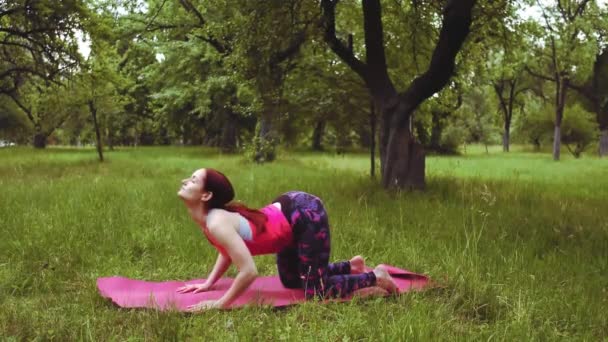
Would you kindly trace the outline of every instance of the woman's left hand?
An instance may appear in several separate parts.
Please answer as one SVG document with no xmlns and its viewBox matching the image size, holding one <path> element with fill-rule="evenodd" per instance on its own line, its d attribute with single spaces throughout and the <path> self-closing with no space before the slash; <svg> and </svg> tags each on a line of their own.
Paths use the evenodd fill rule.
<svg viewBox="0 0 608 342">
<path fill-rule="evenodd" d="M 193 305 L 188 306 L 187 309 L 190 312 L 197 312 L 210 309 L 215 309 L 220 308 L 220 306 L 217 300 L 205 300 Z"/>
</svg>

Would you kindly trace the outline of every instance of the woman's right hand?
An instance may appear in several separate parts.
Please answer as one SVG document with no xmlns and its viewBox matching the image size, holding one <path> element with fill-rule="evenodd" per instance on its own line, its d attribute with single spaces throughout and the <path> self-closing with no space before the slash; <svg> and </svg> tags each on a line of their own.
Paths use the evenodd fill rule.
<svg viewBox="0 0 608 342">
<path fill-rule="evenodd" d="M 208 291 L 211 289 L 212 285 L 206 282 L 205 283 L 189 284 L 181 287 L 176 290 L 179 293 L 191 293 L 189 292 L 196 293 Z"/>
</svg>

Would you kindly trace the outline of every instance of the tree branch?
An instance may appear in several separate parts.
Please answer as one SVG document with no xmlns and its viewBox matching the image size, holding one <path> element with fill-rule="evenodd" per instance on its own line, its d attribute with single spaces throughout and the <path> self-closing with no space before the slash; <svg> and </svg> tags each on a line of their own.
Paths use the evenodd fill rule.
<svg viewBox="0 0 608 342">
<path fill-rule="evenodd" d="M 17 12 L 22 11 L 26 8 L 23 7 L 15 7 L 4 11 L 0 11 L 0 18 L 2 18 L 4 16 L 10 15 Z"/>
<path fill-rule="evenodd" d="M 595 97 L 591 88 L 592 87 L 586 86 L 581 86 L 571 83 L 573 82 L 568 82 L 568 85 L 567 83 L 568 88 L 572 89 L 576 91 L 580 94 L 592 101 L 596 98 Z"/>
<path fill-rule="evenodd" d="M 568 11 L 565 10 L 562 5 L 561 0 L 557 0 L 557 5 L 558 11 L 561 15 L 564 20 L 564 22 L 569 22 L 570 20 L 571 14 L 569 10 L 570 8 L 569 6 Z M 538 5 L 538 2 L 537 3 Z"/>
<path fill-rule="evenodd" d="M 557 80 L 548 76 L 543 75 L 532 70 L 529 66 L 524 66 L 525 70 L 531 75 L 537 78 L 539 78 L 547 81 L 556 82 Z"/>
<path fill-rule="evenodd" d="M 507 117 L 508 110 L 504 96 L 503 98 L 504 85 L 503 81 L 499 81 L 499 83 L 494 83 L 493 86 L 496 93 L 499 99 L 500 105 L 503 111 L 504 118 L 506 121 Z"/>
<path fill-rule="evenodd" d="M 510 88 L 509 95 L 509 99 L 508 110 L 506 119 L 509 124 L 509 126 L 512 118 L 513 109 L 513 105 L 515 98 L 515 88 L 517 83 L 516 79 L 513 79 L 509 81 Z"/>
<path fill-rule="evenodd" d="M 325 40 L 332 50 L 344 62 L 364 80 L 367 80 L 368 76 L 368 66 L 355 57 L 353 52 L 348 49 L 336 36 L 335 25 L 335 7 L 338 1 L 322 0 L 321 3 L 322 9 L 323 23 L 325 31 L 324 36 Z"/>
<path fill-rule="evenodd" d="M 586 6 L 589 1 L 590 0 L 582 0 L 578 7 L 577 8 L 574 14 L 573 19 L 574 19 L 582 14 Z"/>
<path fill-rule="evenodd" d="M 40 54 L 41 52 L 40 50 L 36 50 L 32 46 L 16 42 L 14 42 L 5 40 L 1 42 L 0 41 L 0 46 L 13 46 L 21 48 L 27 50 L 33 55 Z M 11 52 L 7 52 L 8 55 Z"/>
<path fill-rule="evenodd" d="M 33 124 L 36 124 L 36 122 L 31 112 L 31 109 L 22 104 L 15 95 L 14 91 L 13 93 L 8 93 L 7 95 L 12 99 L 14 103 L 16 103 L 18 107 L 22 109 Z"/>
<path fill-rule="evenodd" d="M 302 29 L 295 37 L 289 47 L 282 51 L 276 53 L 271 56 L 269 62 L 271 66 L 273 66 L 289 58 L 297 53 L 300 49 L 301 45 L 305 42 L 306 36 L 306 29 Z"/>
<path fill-rule="evenodd" d="M 144 29 L 144 32 L 146 32 L 159 14 L 160 14 L 160 12 L 164 6 L 167 0 L 163 0 L 162 4 L 159 7 L 159 8 L 155 14 L 152 18 L 148 23 Z"/>
<path fill-rule="evenodd" d="M 443 88 L 447 83 L 451 77 L 454 71 L 456 57 L 470 30 L 472 19 L 472 9 L 476 2 L 475 0 L 450 0 L 446 5 L 443 11 L 442 27 L 440 32 L 439 39 L 434 50 L 428 70 L 423 74 L 415 79 L 407 90 L 399 96 L 410 106 L 405 112 L 410 113 L 421 104 L 424 100 Z M 400 118 L 399 124 L 403 124 L 410 118 Z"/>
<path fill-rule="evenodd" d="M 206 23 L 205 19 L 204 18 L 198 9 L 188 0 L 179 0 L 180 4 L 186 9 L 186 11 L 193 13 L 197 18 L 201 27 L 205 25 Z"/>
<path fill-rule="evenodd" d="M 59 120 L 51 129 L 46 132 L 47 136 L 50 136 L 55 130 L 63 125 L 67 120 L 69 118 L 72 116 L 72 112 L 69 112 L 66 114 L 61 118 Z"/>
<path fill-rule="evenodd" d="M 536 0 L 537 4 L 541 9 L 547 27 L 551 32 L 550 36 L 552 53 L 551 60 L 552 58 L 553 67 L 555 75 L 555 79 L 557 82 L 560 78 L 557 60 L 557 55 L 556 48 L 555 39 L 553 34 L 555 31 L 549 22 L 548 17 L 545 11 L 544 7 L 542 7 L 539 0 Z"/>
<path fill-rule="evenodd" d="M 38 76 L 42 78 L 42 79 L 46 79 L 50 76 L 42 73 L 34 69 L 26 67 L 20 66 L 19 67 L 15 67 L 10 69 L 5 70 L 4 72 L 0 73 L 0 80 L 1 80 L 11 74 L 15 74 L 26 73 Z"/>
<path fill-rule="evenodd" d="M 199 27 L 203 28 L 202 27 L 206 25 L 206 21 L 199 10 L 188 0 L 178 0 L 182 6 L 186 11 L 194 14 L 197 18 L 199 22 Z M 206 37 L 196 35 L 196 37 L 208 43 L 220 53 L 220 54 L 224 54 L 230 50 L 230 49 L 215 38 L 210 36 Z"/>
<path fill-rule="evenodd" d="M 378 0 L 364 0 L 362 4 L 363 6 L 366 55 L 366 63 L 369 69 L 369 72 L 378 78 L 382 79 L 381 82 L 385 82 L 388 78 L 384 44 L 380 1 Z"/>
<path fill-rule="evenodd" d="M 533 90 L 532 88 L 528 87 L 524 87 L 519 89 L 515 92 L 514 96 L 517 97 L 518 95 L 527 91 L 529 91 Z"/>
<path fill-rule="evenodd" d="M 413 33 L 411 37 L 410 38 L 412 42 L 412 53 L 414 61 L 414 64 L 416 75 L 420 73 L 420 69 L 418 61 L 418 53 L 417 44 L 416 33 Z"/>
<path fill-rule="evenodd" d="M 193 36 L 207 43 L 213 47 L 218 53 L 223 54 L 224 54 L 230 51 L 229 49 L 222 44 L 217 40 L 213 38 L 199 35 L 195 35 Z"/>
</svg>

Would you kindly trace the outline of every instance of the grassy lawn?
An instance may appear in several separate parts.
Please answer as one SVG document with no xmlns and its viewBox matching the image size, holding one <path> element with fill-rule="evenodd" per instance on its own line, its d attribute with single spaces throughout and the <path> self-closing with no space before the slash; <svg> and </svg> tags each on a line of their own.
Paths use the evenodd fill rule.
<svg viewBox="0 0 608 342">
<path fill-rule="evenodd" d="M 363 154 L 282 153 L 279 162 L 261 166 L 245 162 L 241 156 L 225 155 L 201 148 L 137 148 L 106 152 L 107 163 L 98 163 L 93 149 L 50 149 L 43 151 L 13 147 L 0 150 L 0 337 L 9 339 L 104 340 L 236 340 L 552 340 L 556 339 L 601 340 L 608 337 L 608 160 L 588 156 L 576 160 L 563 153 L 563 161 L 554 162 L 549 153 L 532 153 L 519 150 L 506 154 L 493 147 L 488 155 L 482 147 L 469 147 L 463 156 L 427 158 L 427 191 L 408 193 L 387 193 L 369 178 L 369 157 Z M 401 296 L 323 305 L 312 302 L 280 310 L 260 306 L 231 311 L 210 311 L 197 315 L 118 309 L 98 295 L 95 283 L 97 277 L 117 275 L 150 280 L 188 279 L 207 276 L 217 256 L 175 195 L 181 180 L 195 169 L 206 166 L 220 169 L 232 179 L 238 198 L 252 206 L 262 206 L 282 192 L 296 189 L 318 194 L 325 202 L 332 226 L 332 260 L 341 260 L 362 253 L 369 264 L 388 263 L 430 275 L 435 285 L 426 291 Z M 255 258 L 261 275 L 277 274 L 273 256 Z"/>
</svg>

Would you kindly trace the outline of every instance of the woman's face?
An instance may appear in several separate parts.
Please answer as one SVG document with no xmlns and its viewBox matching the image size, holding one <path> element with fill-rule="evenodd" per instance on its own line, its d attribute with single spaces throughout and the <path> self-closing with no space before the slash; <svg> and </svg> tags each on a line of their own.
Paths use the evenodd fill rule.
<svg viewBox="0 0 608 342">
<path fill-rule="evenodd" d="M 205 196 L 203 191 L 204 183 L 206 176 L 206 169 L 199 169 L 194 172 L 191 177 L 182 180 L 181 184 L 182 184 L 177 194 L 180 198 L 186 202 L 199 202 L 203 200 Z"/>
</svg>

